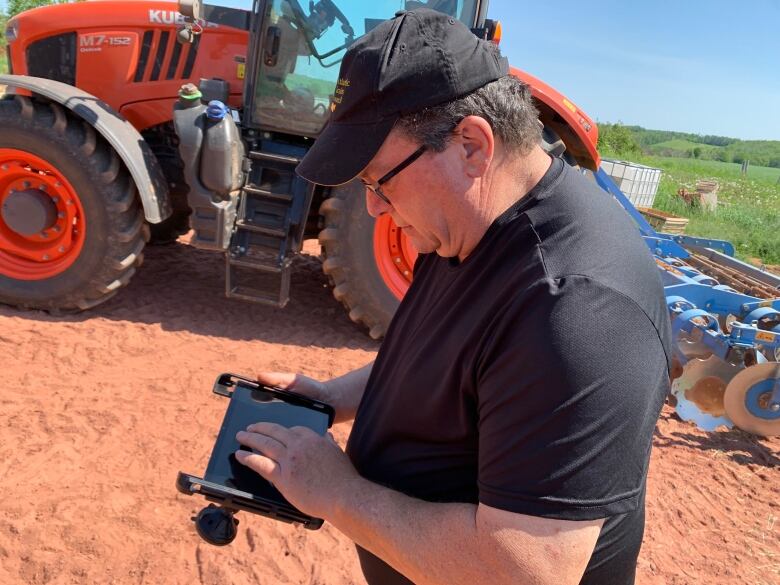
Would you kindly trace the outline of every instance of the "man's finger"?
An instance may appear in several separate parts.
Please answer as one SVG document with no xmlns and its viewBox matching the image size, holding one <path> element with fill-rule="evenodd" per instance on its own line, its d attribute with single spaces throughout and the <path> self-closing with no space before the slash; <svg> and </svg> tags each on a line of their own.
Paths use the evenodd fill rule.
<svg viewBox="0 0 780 585">
<path fill-rule="evenodd" d="M 251 432 L 239 431 L 235 437 L 241 444 L 251 448 L 279 462 L 286 452 L 286 445 L 282 443 L 274 438 L 264 434 Z"/>
<path fill-rule="evenodd" d="M 246 429 L 248 432 L 257 433 L 271 437 L 286 447 L 289 442 L 288 437 L 290 437 L 290 429 L 279 424 L 268 422 L 258 422 L 250 425 Z"/>
<path fill-rule="evenodd" d="M 262 384 L 280 387 L 286 389 L 295 382 L 297 376 L 293 373 L 273 372 L 261 372 L 256 374 L 257 380 Z"/>
<path fill-rule="evenodd" d="M 242 450 L 237 450 L 235 456 L 237 461 L 253 470 L 266 480 L 274 483 L 280 473 L 280 466 L 278 462 L 268 457 Z"/>
</svg>

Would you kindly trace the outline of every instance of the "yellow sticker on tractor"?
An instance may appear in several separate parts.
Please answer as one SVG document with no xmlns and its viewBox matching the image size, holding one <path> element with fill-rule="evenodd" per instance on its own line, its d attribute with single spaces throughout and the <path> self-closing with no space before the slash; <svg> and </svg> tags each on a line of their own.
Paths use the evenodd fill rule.
<svg viewBox="0 0 780 585">
<path fill-rule="evenodd" d="M 241 63 L 237 64 L 237 72 L 236 74 L 238 79 L 242 79 L 242 81 L 245 77 L 245 65 L 244 63 Z"/>
<path fill-rule="evenodd" d="M 761 331 L 756 332 L 756 341 L 764 341 L 769 342 L 773 342 L 776 334 L 769 332 Z"/>
</svg>

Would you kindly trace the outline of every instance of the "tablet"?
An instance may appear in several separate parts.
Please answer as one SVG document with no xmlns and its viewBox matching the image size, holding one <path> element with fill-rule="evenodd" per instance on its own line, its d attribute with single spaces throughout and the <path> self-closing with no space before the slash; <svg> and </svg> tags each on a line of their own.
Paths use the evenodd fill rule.
<svg viewBox="0 0 780 585">
<path fill-rule="evenodd" d="M 177 482 L 178 490 L 188 494 L 199 493 L 208 499 L 238 510 L 243 510 L 289 522 L 299 522 L 310 528 L 320 528 L 322 520 L 305 515 L 289 503 L 276 488 L 254 471 L 238 462 L 234 455 L 238 449 L 251 450 L 237 442 L 236 434 L 255 422 L 272 422 L 286 427 L 305 426 L 323 436 L 332 424 L 335 414 L 333 408 L 326 404 L 282 389 L 261 385 L 254 381 L 232 374 L 223 374 L 218 377 L 213 391 L 230 399 L 223 421 L 203 478 L 180 473 Z"/>
<path fill-rule="evenodd" d="M 221 428 L 205 473 L 204 479 L 246 492 L 275 499 L 282 499 L 281 494 L 256 472 L 238 462 L 234 456 L 237 449 L 252 450 L 238 443 L 235 435 L 255 422 L 272 422 L 288 428 L 299 426 L 307 427 L 322 435 L 326 433 L 329 426 L 328 414 L 305 406 L 292 404 L 283 400 L 278 394 L 274 394 L 263 388 L 250 388 L 240 383 L 234 389 Z"/>
</svg>

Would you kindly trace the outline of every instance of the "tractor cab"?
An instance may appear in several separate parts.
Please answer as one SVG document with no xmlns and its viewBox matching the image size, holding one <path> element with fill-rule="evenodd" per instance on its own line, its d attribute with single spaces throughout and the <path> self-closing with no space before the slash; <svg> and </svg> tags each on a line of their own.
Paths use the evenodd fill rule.
<svg viewBox="0 0 780 585">
<path fill-rule="evenodd" d="M 297 0 L 255 0 L 248 24 L 250 35 L 244 69 L 243 108 L 231 111 L 226 105 L 232 92 L 225 80 L 202 79 L 199 88 L 184 86 L 173 116 L 186 178 L 194 246 L 226 252 L 226 294 L 230 297 L 283 307 L 289 300 L 290 265 L 306 237 L 320 236 L 325 254 L 333 259 L 337 252 L 347 269 L 372 290 L 364 296 L 378 309 L 358 318 L 377 336 L 381 335 L 409 283 L 416 253 L 392 225 L 379 227 L 391 235 L 381 244 L 379 252 L 360 259 L 355 256 L 357 249 L 373 250 L 377 229 L 363 208 L 362 187 L 357 183 L 336 188 L 321 188 L 295 175 L 295 168 L 322 130 L 343 89 L 337 86 L 340 63 L 348 47 L 358 38 L 398 12 L 422 7 L 439 10 L 461 21 L 481 37 L 489 38 L 493 25 L 484 19 L 488 2 L 476 0 L 374 0 L 311 0 L 306 8 Z M 195 43 L 210 30 L 204 24 L 214 7 L 201 8 L 197 0 L 180 0 L 184 27 L 178 33 L 179 40 Z M 337 231 L 328 227 L 333 218 L 334 197 L 342 201 L 341 210 L 350 214 Z M 354 313 L 354 302 L 342 300 Z M 340 277 L 331 275 L 337 285 Z"/>
<path fill-rule="evenodd" d="M 254 17 L 258 24 L 257 42 L 251 47 L 250 68 L 252 72 L 245 95 L 249 97 L 245 123 L 249 126 L 302 136 L 317 137 L 327 119 L 332 101 L 338 101 L 337 77 L 344 52 L 355 39 L 367 33 L 384 20 L 392 17 L 397 11 L 425 7 L 438 10 L 458 19 L 471 28 L 477 25 L 479 0 L 431 0 L 427 2 L 390 0 L 367 2 L 360 0 L 320 0 L 304 9 L 297 0 L 272 0 L 268 2 L 255 2 Z"/>
</svg>

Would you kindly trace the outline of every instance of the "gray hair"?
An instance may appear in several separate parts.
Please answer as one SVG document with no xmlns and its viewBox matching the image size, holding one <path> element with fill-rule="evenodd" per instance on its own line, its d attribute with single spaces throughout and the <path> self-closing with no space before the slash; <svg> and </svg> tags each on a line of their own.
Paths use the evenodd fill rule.
<svg viewBox="0 0 780 585">
<path fill-rule="evenodd" d="M 463 118 L 473 115 L 485 119 L 490 125 L 495 135 L 507 150 L 522 155 L 529 153 L 534 146 L 539 144 L 541 139 L 541 126 L 538 120 L 539 113 L 532 100 L 529 86 L 515 77 L 509 75 L 493 81 L 465 96 L 440 105 L 427 107 L 420 111 L 403 115 L 395 125 L 409 138 L 425 145 L 433 151 L 440 152 L 445 149 L 454 129 Z"/>
</svg>

